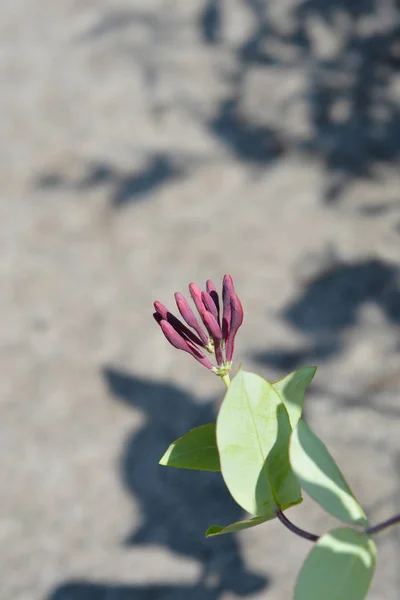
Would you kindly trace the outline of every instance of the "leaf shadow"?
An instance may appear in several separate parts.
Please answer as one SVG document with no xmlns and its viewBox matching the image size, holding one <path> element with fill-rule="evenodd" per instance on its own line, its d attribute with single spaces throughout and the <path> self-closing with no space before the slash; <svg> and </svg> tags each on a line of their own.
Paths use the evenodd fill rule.
<svg viewBox="0 0 400 600">
<path fill-rule="evenodd" d="M 284 308 L 281 313 L 285 323 L 308 336 L 302 347 L 293 349 L 279 347 L 256 353 L 254 357 L 256 362 L 276 368 L 283 372 L 310 363 L 317 364 L 330 359 L 342 352 L 346 332 L 357 324 L 359 311 L 365 304 L 377 305 L 387 322 L 398 328 L 400 324 L 400 269 L 398 265 L 376 258 L 347 262 L 338 262 L 327 269 L 322 269 L 314 276 L 308 279 L 296 298 Z"/>
<path fill-rule="evenodd" d="M 124 487 L 138 509 L 140 517 L 122 542 L 128 547 L 162 547 L 178 559 L 191 559 L 199 565 L 199 578 L 194 584 L 124 585 L 118 582 L 71 581 L 62 583 L 50 595 L 48 600 L 104 600 L 111 597 L 115 600 L 182 600 L 187 597 L 208 600 L 216 600 L 228 591 L 238 596 L 247 596 L 268 588 L 271 578 L 254 572 L 246 565 L 235 534 L 206 539 L 205 530 L 214 523 L 228 523 L 241 519 L 242 510 L 233 500 L 227 490 L 220 473 L 168 468 L 157 464 L 170 443 L 193 427 L 215 421 L 216 405 L 213 399 L 200 403 L 189 393 L 175 385 L 136 376 L 112 366 L 106 366 L 102 373 L 112 398 L 142 415 L 141 425 L 128 435 L 123 445 L 120 462 L 120 476 Z"/>
<path fill-rule="evenodd" d="M 301 491 L 300 486 L 290 466 L 288 449 L 291 430 L 288 413 L 283 403 L 279 403 L 275 409 L 275 417 L 277 425 L 276 439 L 266 458 L 262 467 L 256 484 L 255 493 L 256 504 L 261 507 L 267 498 L 274 514 L 275 504 L 279 500 L 279 507 L 283 509 L 301 502 Z M 286 440 L 284 445 L 281 440 Z"/>
</svg>

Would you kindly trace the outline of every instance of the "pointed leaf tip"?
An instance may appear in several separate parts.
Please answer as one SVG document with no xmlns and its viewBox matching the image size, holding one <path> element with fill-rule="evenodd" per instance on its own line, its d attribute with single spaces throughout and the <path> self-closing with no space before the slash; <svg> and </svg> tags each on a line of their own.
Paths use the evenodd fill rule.
<svg viewBox="0 0 400 600">
<path fill-rule="evenodd" d="M 271 519 L 269 517 L 262 516 L 236 522 L 226 526 L 219 526 L 215 525 L 208 528 L 206 532 L 206 537 L 213 537 L 213 536 L 231 533 L 254 527 L 263 523 Z"/>
<path fill-rule="evenodd" d="M 305 491 L 329 513 L 341 520 L 350 523 L 355 523 L 368 526 L 367 519 L 363 510 L 353 494 L 334 460 L 323 443 L 310 429 L 300 418 L 291 436 L 289 450 L 290 461 L 292 468 Z"/>
<path fill-rule="evenodd" d="M 288 412 L 291 426 L 293 430 L 302 414 L 305 393 L 308 386 L 311 382 L 316 372 L 317 367 L 311 366 L 306 366 L 298 369 L 271 384 L 280 396 Z"/>
<path fill-rule="evenodd" d="M 178 468 L 197 470 L 220 471 L 220 464 L 218 451 L 216 441 L 215 424 L 206 424 L 193 429 L 172 443 L 160 460 L 158 464 Z"/>
</svg>

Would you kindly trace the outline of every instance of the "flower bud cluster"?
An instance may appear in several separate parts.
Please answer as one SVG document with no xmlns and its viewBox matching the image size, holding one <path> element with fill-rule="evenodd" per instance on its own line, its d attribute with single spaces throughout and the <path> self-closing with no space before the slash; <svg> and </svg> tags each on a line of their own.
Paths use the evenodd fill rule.
<svg viewBox="0 0 400 600">
<path fill-rule="evenodd" d="M 159 301 L 154 302 L 155 312 L 153 316 L 160 326 L 164 335 L 171 345 L 188 353 L 204 366 L 218 375 L 223 376 L 230 372 L 232 361 L 236 334 L 243 321 L 243 309 L 240 301 L 235 292 L 231 275 L 224 275 L 222 289 L 222 305 L 214 284 L 210 279 L 206 283 L 206 290 L 202 292 L 196 284 L 190 282 L 189 291 L 200 318 L 196 316 L 185 297 L 179 292 L 175 293 L 175 301 L 183 322 L 177 318 Z M 216 367 L 207 357 L 203 350 L 215 355 Z"/>
</svg>

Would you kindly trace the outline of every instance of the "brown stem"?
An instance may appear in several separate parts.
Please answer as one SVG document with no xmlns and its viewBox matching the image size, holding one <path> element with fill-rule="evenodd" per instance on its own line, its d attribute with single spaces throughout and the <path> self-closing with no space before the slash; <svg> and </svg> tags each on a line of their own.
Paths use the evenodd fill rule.
<svg viewBox="0 0 400 600">
<path fill-rule="evenodd" d="M 314 542 L 318 541 L 320 536 L 313 534 L 302 529 L 293 524 L 284 514 L 278 507 L 275 512 L 277 517 L 281 522 L 284 525 L 291 531 L 301 537 L 310 541 Z"/>
<path fill-rule="evenodd" d="M 310 541 L 315 542 L 319 540 L 320 536 L 313 534 L 302 529 L 293 524 L 278 507 L 275 512 L 277 517 L 284 526 L 297 535 L 301 537 Z M 378 524 L 368 528 L 364 531 L 368 535 L 373 535 L 393 525 L 400 523 L 400 514 L 398 514 Z"/>
<path fill-rule="evenodd" d="M 400 523 L 400 514 L 398 514 L 382 522 L 366 529 L 365 533 L 369 534 L 367 535 L 372 535 L 381 531 L 395 524 Z"/>
</svg>

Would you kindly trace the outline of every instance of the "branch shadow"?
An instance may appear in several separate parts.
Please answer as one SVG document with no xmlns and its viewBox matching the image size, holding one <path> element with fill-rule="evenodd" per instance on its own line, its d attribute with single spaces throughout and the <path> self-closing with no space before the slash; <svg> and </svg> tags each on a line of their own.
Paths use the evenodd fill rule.
<svg viewBox="0 0 400 600">
<path fill-rule="evenodd" d="M 163 467 L 157 463 L 170 443 L 190 429 L 199 425 L 215 421 L 215 404 L 212 400 L 200 404 L 189 394 L 174 385 L 159 383 L 132 375 L 111 366 L 103 369 L 104 380 L 114 399 L 142 412 L 145 417 L 143 425 L 126 439 L 121 453 L 120 472 L 122 484 L 140 510 L 140 521 L 126 536 L 124 544 L 129 547 L 163 547 L 177 557 L 194 559 L 200 566 L 200 578 L 195 584 L 183 585 L 148 585 L 128 586 L 110 583 L 101 584 L 82 581 L 73 581 L 62 584 L 51 594 L 48 600 L 102 600 L 111 596 L 116 600 L 145 599 L 179 600 L 188 597 L 215 600 L 228 590 L 239 596 L 247 596 L 263 590 L 270 584 L 270 579 L 253 572 L 246 566 L 236 536 L 226 535 L 209 539 L 204 538 L 206 529 L 213 524 L 229 524 L 242 518 L 242 511 L 229 494 L 220 473 L 184 470 Z"/>
<path fill-rule="evenodd" d="M 186 173 L 186 166 L 177 163 L 168 155 L 164 153 L 154 153 L 148 157 L 147 162 L 144 167 L 131 172 L 125 172 L 109 164 L 100 162 L 89 163 L 86 167 L 86 172 L 81 177 L 74 179 L 59 173 L 45 173 L 38 177 L 34 187 L 47 191 L 58 189 L 70 190 L 79 192 L 94 189 L 100 186 L 110 186 L 110 204 L 115 208 L 120 208 L 130 203 L 134 203 L 145 200 L 160 187 L 178 179 Z"/>
<path fill-rule="evenodd" d="M 324 200 L 328 203 L 337 202 L 351 182 L 358 179 L 378 178 L 380 165 L 396 165 L 400 158 L 400 107 L 397 87 L 400 70 L 398 8 L 393 6 L 381 11 L 378 1 L 370 0 L 302 0 L 277 10 L 279 3 L 262 0 L 241 0 L 240 9 L 245 17 L 236 41 L 230 40 L 231 9 L 220 0 L 204 0 L 190 23 L 176 10 L 167 6 L 159 11 L 108 9 L 75 40 L 81 44 L 97 44 L 104 38 L 113 40 L 123 54 L 128 54 L 141 73 L 143 89 L 148 99 L 148 114 L 158 118 L 170 111 L 183 111 L 236 160 L 247 167 L 267 168 L 284 155 L 294 152 L 308 160 L 316 158 L 324 173 Z M 215 62 L 214 75 L 224 82 L 226 91 L 209 111 L 196 110 L 196 101 L 185 91 L 166 96 L 160 93 L 159 84 L 177 76 L 181 69 L 177 63 L 179 43 L 188 44 L 186 32 L 195 26 L 200 43 L 225 60 Z M 115 208 L 148 197 L 156 189 L 183 175 L 169 154 L 153 151 L 146 166 L 131 174 L 121 173 L 110 165 L 99 165 L 109 174 L 103 181 L 112 184 L 111 201 Z M 304 81 L 300 88 L 285 92 L 277 115 L 268 109 L 269 87 L 262 80 L 262 71 L 269 75 L 279 74 L 278 83 L 298 72 Z M 39 184 L 72 186 L 67 177 L 49 173 L 39 178 Z M 300 101 L 304 115 L 295 118 L 297 126 L 289 124 L 288 111 Z M 86 189 L 94 177 L 89 164 L 88 172 L 74 189 Z M 249 96 L 261 107 L 258 116 L 248 105 Z M 251 83 L 255 74 L 261 84 L 254 95 Z M 208 150 L 210 160 L 215 161 L 212 150 Z M 217 160 L 225 158 L 220 151 Z M 299 118 L 304 122 L 299 128 Z"/>
</svg>

